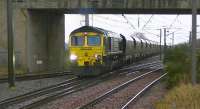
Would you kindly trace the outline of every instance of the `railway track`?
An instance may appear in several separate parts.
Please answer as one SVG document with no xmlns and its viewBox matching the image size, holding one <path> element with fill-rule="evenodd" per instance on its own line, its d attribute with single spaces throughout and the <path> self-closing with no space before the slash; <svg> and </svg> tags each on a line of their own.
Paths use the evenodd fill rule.
<svg viewBox="0 0 200 109">
<path fill-rule="evenodd" d="M 117 70 L 117 72 L 128 72 L 126 71 L 130 72 L 133 72 L 139 70 L 152 68 L 150 67 L 157 67 L 158 66 L 163 67 L 161 66 L 160 65 L 161 61 L 155 61 L 153 62 L 146 63 L 144 64 L 140 64 L 138 65 L 125 67 L 121 69 Z"/>
<path fill-rule="evenodd" d="M 60 97 L 71 94 L 78 91 L 82 90 L 95 85 L 99 83 L 108 79 L 114 78 L 114 77 L 118 75 L 113 76 L 109 76 L 114 74 L 115 73 L 109 73 L 105 75 L 103 75 L 100 77 L 95 78 L 91 79 L 84 79 L 74 78 L 66 81 L 59 84 L 55 85 L 40 89 L 36 91 L 30 92 L 26 94 L 5 100 L 0 102 L 0 105 L 3 109 L 11 105 L 15 105 L 25 104 L 25 105 L 21 107 L 21 106 L 18 108 L 23 109 L 28 109 L 40 106 L 44 104 L 54 100 Z M 146 68 L 148 68 L 157 64 L 159 63 L 155 62 L 152 62 L 154 63 L 150 63 L 138 65 L 134 67 L 131 68 L 134 68 L 136 70 L 140 70 Z M 124 69 L 127 70 L 128 70 L 128 68 Z M 120 71 L 119 69 L 118 71 Z M 123 69 L 122 71 L 124 71 Z M 35 100 L 32 100 L 33 99 Z M 27 103 L 28 102 L 30 103 Z"/>
<path fill-rule="evenodd" d="M 135 101 L 136 101 L 136 99 L 140 96 L 146 92 L 144 91 L 146 91 L 150 88 L 157 82 L 163 78 L 165 76 L 166 76 L 167 73 L 164 74 L 157 78 L 149 84 L 148 84 L 139 92 L 129 100 L 128 101 L 128 102 L 123 105 L 121 109 L 128 109 L 129 105 Z"/>
<path fill-rule="evenodd" d="M 47 78 L 51 78 L 67 75 L 72 75 L 74 74 L 70 71 L 66 71 L 62 72 L 50 73 L 46 73 L 38 75 L 33 74 L 27 75 L 16 75 L 16 76 L 15 80 L 18 81 L 32 80 L 39 79 Z M 138 65 L 134 65 L 134 66 L 134 68 L 139 68 L 139 67 L 148 65 L 159 62 L 161 61 L 154 61 L 156 62 L 152 62 L 144 64 L 134 63 L 136 64 L 140 64 Z M 4 83 L 8 81 L 8 78 L 6 77 L 1 77 L 0 79 L 0 83 Z M 130 65 L 125 67 L 124 67 L 121 69 L 119 70 L 129 70 L 131 66 L 133 66 L 133 65 Z"/>
<path fill-rule="evenodd" d="M 39 79 L 48 78 L 52 78 L 62 76 L 68 75 L 72 75 L 73 74 L 69 71 L 65 71 L 67 72 L 61 72 L 53 73 L 49 73 L 37 75 L 32 75 L 34 74 L 30 75 L 23 75 L 25 76 L 19 75 L 20 76 L 17 75 L 16 77 L 16 81 L 20 81 L 31 80 Z M 6 77 L 2 77 L 4 78 L 0 78 L 0 83 L 4 83 L 8 81 L 8 78 Z"/>
<path fill-rule="evenodd" d="M 153 70 L 138 76 L 121 84 L 114 88 L 99 96 L 93 100 L 78 108 L 81 109 L 91 109 L 95 108 L 97 109 L 101 107 L 102 108 L 120 108 L 118 107 L 106 107 L 106 104 L 109 105 L 111 105 L 112 100 L 110 99 L 113 99 L 108 97 L 113 96 L 125 89 L 130 85 L 134 83 L 136 84 L 137 81 L 143 81 L 143 78 L 147 78 L 151 77 L 151 75 L 157 74 L 153 72 L 155 72 L 161 69 L 160 67 L 159 69 Z M 163 75 L 160 76 L 160 75 L 156 77 L 153 81 L 148 81 L 150 82 L 145 83 L 145 88 L 142 89 L 138 92 L 136 94 L 136 92 L 132 95 L 136 95 L 128 101 L 123 107 L 122 105 L 122 109 L 127 109 L 128 105 L 135 100 L 136 100 L 136 98 L 142 94 L 149 88 L 163 77 L 167 74 L 163 74 Z M 110 103 L 109 103 L 108 104 L 105 99 L 109 99 L 107 101 L 111 101 Z M 116 99 L 116 95 L 115 97 L 112 98 Z M 119 97 L 120 99 L 122 98 L 120 97 Z M 136 86 L 135 88 L 137 88 Z M 121 95 L 120 93 L 119 95 Z M 105 104 L 103 104 L 104 102 Z M 116 103 L 115 105 L 117 105 Z"/>
<path fill-rule="evenodd" d="M 81 79 L 79 78 L 75 78 L 67 80 L 64 82 L 54 85 L 44 88 L 31 92 L 12 98 L 10 98 L 0 102 L 0 107 L 4 109 L 5 108 L 9 107 L 12 105 L 17 106 L 15 105 L 27 104 L 27 103 L 24 102 L 32 102 L 27 105 L 23 106 L 24 107 L 19 106 L 20 109 L 27 109 L 39 106 L 45 103 L 47 103 L 60 97 L 71 94 L 72 93 L 82 90 L 93 85 L 97 84 L 102 81 L 104 81 L 109 74 L 106 74 L 99 77 L 93 78 L 86 78 Z M 36 99 L 38 100 L 35 100 Z"/>
<path fill-rule="evenodd" d="M 67 71 L 65 72 L 50 73 L 49 73 L 37 75 L 32 75 L 18 76 L 16 77 L 16 81 L 20 81 L 33 80 L 38 79 L 51 78 L 63 76 L 68 75 L 74 75 L 70 72 L 72 71 Z M 149 63 L 137 65 L 132 68 L 131 66 L 125 67 L 119 70 L 120 71 L 124 71 L 132 69 L 139 70 L 141 66 L 142 67 L 145 66 L 149 67 L 147 65 L 151 66 L 156 63 L 160 62 L 161 61 L 157 61 L 155 62 Z M 6 77 L 2 77 L 4 78 L 0 78 L 0 83 L 4 83 L 8 81 L 8 78 Z"/>
<path fill-rule="evenodd" d="M 108 76 L 107 75 L 103 75 L 103 76 L 95 78 L 89 79 L 91 80 L 81 81 L 81 83 L 71 86 L 55 93 L 53 93 L 44 98 L 37 101 L 24 106 L 19 109 L 31 109 L 42 105 L 49 102 L 54 100 L 60 97 L 61 97 L 77 92 L 81 90 L 83 90 L 87 88 L 95 85 L 101 82 L 106 80 Z"/>
<path fill-rule="evenodd" d="M 11 98 L 5 100 L 0 102 L 0 106 L 5 108 L 7 106 L 19 103 L 20 102 L 27 101 L 25 100 L 30 99 L 41 95 L 50 93 L 50 92 L 55 90 L 60 89 L 66 86 L 77 83 L 79 81 L 80 81 L 76 76 L 75 78 L 69 79 L 65 81 L 58 84 L 47 87 L 34 91 L 18 96 Z"/>
</svg>

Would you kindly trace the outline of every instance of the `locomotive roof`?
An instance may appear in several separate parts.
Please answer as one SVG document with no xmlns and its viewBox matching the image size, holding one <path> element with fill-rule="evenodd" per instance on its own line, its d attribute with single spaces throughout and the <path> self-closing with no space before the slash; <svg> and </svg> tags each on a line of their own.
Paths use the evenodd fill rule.
<svg viewBox="0 0 200 109">
<path fill-rule="evenodd" d="M 71 34 L 78 32 L 95 32 L 105 34 L 105 36 L 109 36 L 121 38 L 120 35 L 120 34 L 107 30 L 101 28 L 89 26 L 83 26 L 79 28 L 74 30 L 74 31 L 71 32 Z"/>
<path fill-rule="evenodd" d="M 111 32 L 111 31 L 100 28 L 96 27 L 88 26 L 83 26 L 71 32 L 72 34 L 78 32 L 96 32 L 106 34 L 110 32 Z M 113 33 L 113 32 L 112 31 L 112 33 Z"/>
</svg>

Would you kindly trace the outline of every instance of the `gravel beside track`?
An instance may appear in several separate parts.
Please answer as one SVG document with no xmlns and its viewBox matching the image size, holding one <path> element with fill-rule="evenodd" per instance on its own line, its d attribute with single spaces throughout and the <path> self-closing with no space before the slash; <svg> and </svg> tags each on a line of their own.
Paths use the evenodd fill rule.
<svg viewBox="0 0 200 109">
<path fill-rule="evenodd" d="M 130 104 L 128 109 L 154 109 L 154 104 L 158 101 L 162 99 L 167 92 L 166 85 L 164 82 L 160 82 L 156 84 L 151 88 L 149 89 L 148 93 L 145 93 L 140 99 L 139 98 L 137 102 L 133 103 Z"/>
<path fill-rule="evenodd" d="M 71 76 L 67 75 L 67 76 L 58 77 L 54 78 L 49 78 L 34 80 L 24 81 L 20 81 L 15 83 L 16 86 L 15 89 L 12 89 L 8 88 L 8 83 L 4 83 L 0 84 L 0 90 L 1 88 L 0 95 L 0 101 L 2 101 L 9 98 L 21 95 L 29 92 L 32 91 L 42 88 L 57 84 L 66 80 L 67 79 L 73 78 L 73 76 Z"/>
<path fill-rule="evenodd" d="M 131 67 L 135 66 L 136 64 L 136 66 L 140 64 L 151 63 L 151 62 L 160 61 L 159 56 L 152 56 L 154 57 L 150 57 L 140 61 L 135 62 L 127 66 L 124 66 L 122 69 L 124 68 Z"/>
<path fill-rule="evenodd" d="M 107 97 L 95 105 L 88 108 L 91 109 L 119 109 L 123 106 L 122 105 L 126 104 L 127 100 L 128 100 L 133 96 L 135 95 L 141 90 L 148 84 L 161 75 L 161 73 L 151 73 L 153 74 L 148 74 L 148 75 L 138 80 L 137 80 L 121 90 L 119 90 L 119 92 L 112 94 Z"/>
<path fill-rule="evenodd" d="M 96 85 L 80 91 L 66 96 L 61 98 L 54 101 L 52 101 L 40 107 L 36 107 L 35 109 L 72 109 L 77 108 L 82 105 L 90 101 L 96 97 L 102 94 L 116 86 L 140 74 L 145 73 L 144 70 L 143 71 L 127 72 L 127 74 L 126 75 L 122 75 L 113 79 L 107 80 Z M 8 86 L 8 84 L 6 83 L 0 84 L 0 88 L 4 89 L 3 90 L 3 94 L 2 91 L 0 92 L 1 96 L 0 101 L 4 100 L 8 98 L 18 96 L 16 95 L 21 95 L 28 92 L 38 89 L 56 84 L 57 84 L 66 80 L 67 79 L 74 78 L 71 76 L 65 76 L 56 78 L 51 78 L 35 80 L 26 81 L 16 82 L 16 90 L 13 91 L 7 88 Z M 143 63 L 147 62 L 152 62 L 152 60 L 158 60 L 157 57 L 152 58 L 154 59 L 148 58 L 145 62 L 144 60 Z M 17 107 L 12 107 L 9 109 L 20 109 Z M 137 64 L 140 63 L 142 63 L 143 62 L 137 62 Z"/>
<path fill-rule="evenodd" d="M 75 81 L 70 83 L 69 81 L 70 84 L 66 83 L 60 86 L 63 87 L 56 90 L 50 91 L 49 91 L 46 93 L 45 93 L 38 97 L 38 96 L 32 99 L 29 99 L 24 102 L 18 104 L 13 106 L 9 106 L 9 108 L 7 109 L 27 109 L 31 108 L 31 109 L 36 106 L 37 108 L 38 106 L 38 102 L 40 106 L 42 102 L 42 104 L 48 102 L 49 102 L 49 100 L 55 99 L 54 97 L 58 97 L 56 96 L 59 95 L 66 93 L 70 93 L 77 88 L 74 87 L 82 86 L 84 84 L 92 81 L 92 79 L 88 80 L 80 80 L 80 81 L 76 79 L 77 80 L 73 80 Z M 64 87 L 61 86 L 65 85 L 64 86 Z M 60 94 L 57 93 L 62 93 Z M 51 97 L 53 96 L 53 98 Z"/>
<path fill-rule="evenodd" d="M 62 99 L 56 100 L 45 105 L 39 108 L 40 109 L 70 109 L 74 109 L 79 107 L 83 105 L 104 93 L 110 90 L 114 87 L 118 85 L 123 83 L 128 80 L 144 73 L 146 72 L 137 72 L 135 73 L 130 74 L 127 76 L 122 77 L 124 76 L 119 77 L 109 80 L 108 80 L 97 85 L 84 90 L 70 95 L 68 96 L 63 97 Z"/>
<path fill-rule="evenodd" d="M 49 104 L 45 104 L 42 106 L 34 109 L 72 109 L 77 108 L 82 105 L 90 101 L 96 97 L 102 94 L 116 86 L 128 80 L 131 75 L 135 75 L 136 77 L 135 73 L 137 73 L 141 74 L 143 72 L 134 71 L 136 72 L 132 73 L 128 72 L 126 76 L 128 78 L 121 77 L 117 79 L 118 78 L 116 78 L 112 80 L 107 81 L 100 83 L 97 85 L 86 89 L 66 96 L 56 100 L 48 103 Z M 149 63 L 153 61 L 157 61 L 158 60 L 158 56 L 156 56 L 152 58 L 148 58 L 146 61 L 140 62 L 138 62 L 134 65 L 138 65 L 138 63 L 145 63 Z M 157 67 L 157 68 L 162 66 L 163 65 Z M 155 68 L 156 67 L 152 68 L 155 69 Z"/>
<path fill-rule="evenodd" d="M 49 78 L 62 77 L 60 76 L 72 75 L 72 72 L 68 71 L 63 71 L 65 72 L 52 72 L 46 73 L 36 74 L 30 73 L 21 75 L 23 74 L 20 75 L 18 74 L 15 75 L 15 81 L 20 81 L 35 80 Z M 8 76 L 7 75 L 5 76 L 0 76 L 0 84 L 3 83 L 9 82 L 8 81 Z"/>
</svg>

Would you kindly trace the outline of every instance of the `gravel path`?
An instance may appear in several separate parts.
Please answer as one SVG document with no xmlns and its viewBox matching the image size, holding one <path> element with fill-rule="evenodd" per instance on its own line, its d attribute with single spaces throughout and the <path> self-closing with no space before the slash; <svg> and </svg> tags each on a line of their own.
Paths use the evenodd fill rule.
<svg viewBox="0 0 200 109">
<path fill-rule="evenodd" d="M 65 81 L 67 79 L 71 78 L 73 77 L 68 75 L 66 76 L 59 77 L 53 78 L 48 78 L 35 80 L 23 81 L 19 81 L 15 83 L 16 86 L 14 90 L 12 90 L 9 88 L 8 87 L 8 83 L 4 83 L 0 84 L 0 90 L 1 88 L 0 95 L 0 101 L 2 101 L 8 98 L 14 97 L 20 95 L 42 88 L 49 86 Z"/>
</svg>

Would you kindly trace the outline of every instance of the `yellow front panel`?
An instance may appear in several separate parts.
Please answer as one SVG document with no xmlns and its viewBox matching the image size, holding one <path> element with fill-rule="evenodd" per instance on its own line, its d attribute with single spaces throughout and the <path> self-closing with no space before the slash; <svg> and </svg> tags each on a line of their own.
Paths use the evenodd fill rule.
<svg viewBox="0 0 200 109">
<path fill-rule="evenodd" d="M 79 66 L 87 66 L 85 65 L 93 66 L 97 61 L 97 56 L 101 57 L 101 60 L 97 62 L 100 62 L 98 63 L 102 64 L 102 57 L 104 54 L 103 42 L 103 38 L 102 35 L 96 34 L 98 33 L 89 32 L 89 34 L 88 32 L 86 36 L 84 33 L 79 33 L 73 34 L 77 36 L 85 37 L 84 43 L 84 45 L 82 46 L 71 46 L 71 44 L 69 44 L 70 55 L 71 54 L 76 55 L 77 57 L 76 62 L 78 65 Z M 92 35 L 99 35 L 101 38 L 101 44 L 97 46 L 88 46 L 87 43 L 87 38 L 86 38 L 87 36 L 91 36 Z"/>
<path fill-rule="evenodd" d="M 102 52 L 101 47 L 70 47 L 70 54 L 73 54 L 77 56 L 77 62 L 79 66 L 84 66 L 85 64 L 83 63 L 88 62 L 90 66 L 91 65 L 92 65 L 96 62 L 96 58 L 95 55 L 102 55 Z"/>
</svg>

